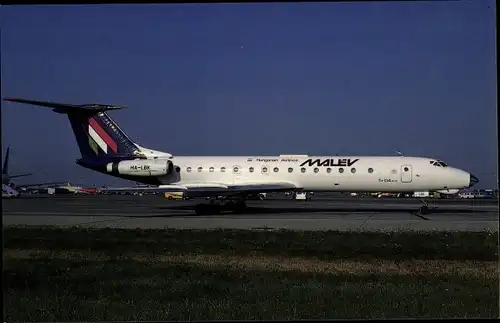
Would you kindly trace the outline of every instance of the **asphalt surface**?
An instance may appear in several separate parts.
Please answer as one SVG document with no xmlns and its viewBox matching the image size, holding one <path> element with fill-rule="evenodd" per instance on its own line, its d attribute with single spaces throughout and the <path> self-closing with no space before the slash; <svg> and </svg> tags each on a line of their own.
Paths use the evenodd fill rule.
<svg viewBox="0 0 500 323">
<path fill-rule="evenodd" d="M 431 213 L 421 217 L 416 212 L 421 205 L 419 199 L 338 197 L 316 196 L 310 201 L 297 201 L 282 197 L 271 197 L 263 201 L 248 201 L 249 210 L 244 214 L 223 213 L 219 215 L 207 216 L 196 216 L 192 210 L 196 203 L 207 202 L 199 199 L 188 201 L 176 200 L 170 201 L 160 196 L 131 196 L 127 195 L 105 196 L 61 196 L 43 197 L 35 196 L 10 200 L 2 199 L 2 217 L 4 226 L 19 225 L 45 225 L 125 228 L 144 228 L 216 229 L 220 228 L 251 229 L 333 230 L 411 230 L 476 231 L 498 229 L 498 204 L 496 200 L 431 200 L 429 205 Z"/>
</svg>

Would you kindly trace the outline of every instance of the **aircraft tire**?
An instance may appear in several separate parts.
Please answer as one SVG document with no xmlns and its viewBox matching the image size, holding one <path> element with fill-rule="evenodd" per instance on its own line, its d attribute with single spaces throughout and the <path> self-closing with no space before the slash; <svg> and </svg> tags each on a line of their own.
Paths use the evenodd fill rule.
<svg viewBox="0 0 500 323">
<path fill-rule="evenodd" d="M 238 202 L 240 203 L 235 203 L 232 207 L 233 214 L 234 213 L 240 214 L 243 213 L 247 210 L 247 206 L 245 202 Z"/>
<path fill-rule="evenodd" d="M 202 204 L 197 204 L 195 207 L 195 211 L 196 215 L 204 215 L 206 211 L 207 208 L 206 205 Z"/>
<path fill-rule="evenodd" d="M 428 214 L 429 212 L 429 210 L 427 206 L 422 206 L 419 210 L 419 212 L 421 215 Z"/>
</svg>

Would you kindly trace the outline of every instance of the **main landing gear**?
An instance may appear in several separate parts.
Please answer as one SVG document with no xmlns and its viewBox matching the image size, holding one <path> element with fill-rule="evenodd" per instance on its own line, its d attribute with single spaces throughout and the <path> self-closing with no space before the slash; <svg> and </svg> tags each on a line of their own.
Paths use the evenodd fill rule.
<svg viewBox="0 0 500 323">
<path fill-rule="evenodd" d="M 209 204 L 203 203 L 195 205 L 195 211 L 196 215 L 210 215 L 219 214 L 223 211 L 231 211 L 235 213 L 241 213 L 245 211 L 247 206 L 244 199 L 231 200 L 227 199 L 223 199 L 219 200 L 210 200 Z"/>
</svg>

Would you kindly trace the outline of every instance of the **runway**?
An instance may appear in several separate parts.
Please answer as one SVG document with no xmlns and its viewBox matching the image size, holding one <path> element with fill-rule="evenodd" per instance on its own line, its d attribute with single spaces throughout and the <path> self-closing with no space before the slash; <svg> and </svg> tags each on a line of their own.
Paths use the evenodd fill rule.
<svg viewBox="0 0 500 323">
<path fill-rule="evenodd" d="M 32 197 L 8 200 L 3 200 L 3 226 L 22 225 L 40 225 L 124 228 L 140 228 L 217 229 L 221 228 L 242 229 L 336 230 L 401 230 L 480 231 L 498 229 L 498 206 L 495 200 L 468 200 L 464 201 L 436 200 L 429 205 L 433 212 L 421 217 L 415 213 L 420 204 L 418 199 L 388 199 L 323 197 L 319 196 L 308 202 L 279 198 L 272 198 L 262 201 L 248 201 L 249 211 L 245 214 L 223 214 L 211 216 L 196 216 L 192 210 L 193 206 L 201 200 L 184 201 L 178 200 L 169 201 L 159 196 L 141 196 L 118 195 L 114 196 L 78 196 Z"/>
</svg>

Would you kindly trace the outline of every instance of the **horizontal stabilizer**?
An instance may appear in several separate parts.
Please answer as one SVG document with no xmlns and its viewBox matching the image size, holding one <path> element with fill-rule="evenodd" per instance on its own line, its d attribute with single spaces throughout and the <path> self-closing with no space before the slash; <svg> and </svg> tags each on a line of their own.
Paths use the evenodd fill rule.
<svg viewBox="0 0 500 323">
<path fill-rule="evenodd" d="M 47 186 L 52 186 L 61 185 L 67 183 L 66 181 L 59 181 L 55 182 L 48 182 L 40 183 L 26 184 L 22 184 L 16 185 L 16 187 L 21 188 L 30 188 L 37 187 L 41 188 Z"/>
<path fill-rule="evenodd" d="M 4 98 L 4 100 L 10 102 L 21 103 L 51 108 L 54 112 L 59 113 L 65 114 L 73 112 L 83 112 L 81 111 L 96 112 L 94 113 L 110 110 L 116 110 L 126 108 L 112 105 L 96 104 L 86 104 L 80 105 L 60 103 L 46 101 L 42 101 L 28 100 L 16 98 Z"/>
</svg>

